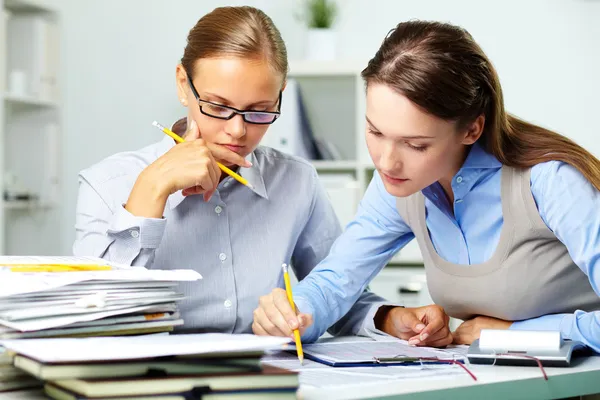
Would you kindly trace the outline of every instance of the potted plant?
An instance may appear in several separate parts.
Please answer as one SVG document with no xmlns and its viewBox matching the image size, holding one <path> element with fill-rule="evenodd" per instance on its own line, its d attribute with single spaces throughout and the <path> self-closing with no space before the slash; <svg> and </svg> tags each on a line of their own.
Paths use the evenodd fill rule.
<svg viewBox="0 0 600 400">
<path fill-rule="evenodd" d="M 306 50 L 306 58 L 310 60 L 331 60 L 335 58 L 336 48 L 336 37 L 335 32 L 332 27 L 338 12 L 337 4 L 332 0 L 303 0 L 304 6 L 301 17 L 307 25 Z"/>
</svg>

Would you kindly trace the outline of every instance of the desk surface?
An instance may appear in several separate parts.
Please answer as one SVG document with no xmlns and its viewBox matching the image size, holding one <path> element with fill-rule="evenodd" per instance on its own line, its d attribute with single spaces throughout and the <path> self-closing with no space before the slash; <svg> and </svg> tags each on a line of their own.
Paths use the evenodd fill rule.
<svg viewBox="0 0 600 400">
<path fill-rule="evenodd" d="M 349 385 L 330 387 L 300 387 L 299 398 L 307 400 L 318 399 L 356 399 L 365 398 L 388 399 L 402 399 L 407 398 L 420 400 L 445 398 L 476 399 L 546 399 L 572 397 L 600 393 L 600 356 L 574 359 L 570 368 L 544 368 L 550 380 L 545 381 L 538 367 L 520 367 L 473 365 L 469 368 L 479 378 L 476 382 L 466 374 L 453 374 L 446 377 L 428 377 L 395 379 L 371 383 L 361 382 Z M 0 400 L 31 400 L 46 399 L 40 390 L 0 393 Z M 348 340 L 348 338 L 336 338 L 332 340 Z"/>
<path fill-rule="evenodd" d="M 443 378 L 428 378 L 406 379 L 365 384 L 365 383 L 332 388 L 314 388 L 304 387 L 300 389 L 301 399 L 357 399 L 361 398 L 398 399 L 408 398 L 418 400 L 445 398 L 476 399 L 547 399 L 579 396 L 600 393 L 600 357 L 591 357 L 574 361 L 571 368 L 544 368 L 550 380 L 545 381 L 538 367 L 519 367 L 471 365 L 470 369 L 479 379 L 475 381 L 467 375 L 454 375 Z"/>
<path fill-rule="evenodd" d="M 318 399 L 358 399 L 365 398 L 388 399 L 415 399 L 422 400 L 446 398 L 475 399 L 547 399 L 573 397 L 600 393 L 600 356 L 573 358 L 571 368 L 544 368 L 550 380 L 545 381 L 539 367 L 492 366 L 471 364 L 468 368 L 477 376 L 477 382 L 465 373 L 442 376 L 396 379 L 370 383 L 360 382 L 350 385 L 331 387 L 300 387 L 299 398 L 307 400 Z M 331 341 L 347 340 L 350 338 L 330 338 Z M 364 338 L 352 338 L 351 340 L 371 340 Z"/>
</svg>

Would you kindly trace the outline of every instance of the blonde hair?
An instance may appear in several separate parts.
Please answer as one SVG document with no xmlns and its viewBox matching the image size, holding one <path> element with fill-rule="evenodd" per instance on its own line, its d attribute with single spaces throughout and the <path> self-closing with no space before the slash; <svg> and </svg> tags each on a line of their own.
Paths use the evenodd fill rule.
<svg viewBox="0 0 600 400">
<path fill-rule="evenodd" d="M 181 62 L 188 75 L 192 78 L 194 71 L 194 64 L 198 59 L 226 56 L 266 60 L 276 72 L 281 73 L 285 81 L 288 70 L 287 50 L 280 33 L 271 19 L 262 11 L 256 8 L 248 6 L 238 7 L 219 7 L 202 17 L 190 31 L 187 38 L 187 42 Z"/>
</svg>

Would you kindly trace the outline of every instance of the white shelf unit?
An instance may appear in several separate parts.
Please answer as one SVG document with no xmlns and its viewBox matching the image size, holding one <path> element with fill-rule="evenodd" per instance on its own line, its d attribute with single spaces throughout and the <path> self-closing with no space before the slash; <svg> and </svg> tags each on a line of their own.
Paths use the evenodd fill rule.
<svg viewBox="0 0 600 400">
<path fill-rule="evenodd" d="M 0 0 L 2 15 L 0 19 L 0 244 L 0 254 L 55 254 L 60 251 L 60 215 L 58 207 L 60 153 L 60 119 L 61 113 L 57 77 L 59 53 L 59 19 L 57 13 L 40 1 L 34 0 Z M 30 196 L 17 200 L 13 199 L 16 194 Z M 20 71 L 20 79 L 15 78 L 15 69 Z"/>
<path fill-rule="evenodd" d="M 365 121 L 366 101 L 364 82 L 360 74 L 362 70 L 367 64 L 367 60 L 356 61 L 296 61 L 290 63 L 289 78 L 297 81 L 301 91 L 307 114 L 314 136 L 329 141 L 338 149 L 343 159 L 337 160 L 314 160 L 313 164 L 324 181 L 335 209 L 343 224 L 347 223 L 354 214 L 363 195 L 373 175 L 374 167 L 365 144 Z M 403 266 L 422 265 L 422 257 L 416 241 L 414 240 L 393 258 L 390 264 Z M 331 184 L 336 181 L 336 177 L 341 177 L 339 185 L 344 186 L 343 182 L 347 182 L 344 188 L 335 187 L 330 191 Z M 352 176 L 352 182 L 348 179 Z"/>
</svg>

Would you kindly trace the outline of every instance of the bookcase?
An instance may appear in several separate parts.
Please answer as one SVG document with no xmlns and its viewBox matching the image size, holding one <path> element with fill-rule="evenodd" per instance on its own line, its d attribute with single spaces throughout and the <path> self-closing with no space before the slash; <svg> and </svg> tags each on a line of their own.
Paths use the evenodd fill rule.
<svg viewBox="0 0 600 400">
<path fill-rule="evenodd" d="M 366 107 L 365 84 L 360 74 L 368 60 L 351 61 L 294 61 L 290 63 L 289 79 L 297 82 L 305 109 L 305 113 L 315 139 L 326 141 L 334 149 L 335 159 L 312 161 L 328 193 L 336 213 L 344 226 L 354 217 L 360 200 L 363 196 L 372 178 L 375 168 L 369 155 L 365 140 L 366 121 L 365 116 Z M 369 285 L 371 291 L 391 301 L 410 307 L 428 305 L 433 303 L 428 290 L 422 257 L 417 242 L 413 240 L 393 257 L 388 264 L 373 280 Z M 272 139 L 267 145 L 278 147 L 277 139 Z M 458 321 L 452 320 L 452 326 L 456 328 Z M 287 112 L 285 102 L 281 111 Z M 265 137 L 269 140 L 270 131 Z"/>
<path fill-rule="evenodd" d="M 57 205 L 60 187 L 60 105 L 58 89 L 59 42 L 59 19 L 55 12 L 35 0 L 0 0 L 2 15 L 0 19 L 0 90 L 2 104 L 0 114 L 0 254 L 53 254 L 60 250 L 60 218 Z"/>
<path fill-rule="evenodd" d="M 357 61 L 294 61 L 290 63 L 289 78 L 297 81 L 315 138 L 323 139 L 335 148 L 338 159 L 330 160 L 315 160 L 313 163 L 329 194 L 334 207 L 343 225 L 350 221 L 356 212 L 359 203 L 373 175 L 375 169 L 367 149 L 365 139 L 365 111 L 366 107 L 364 82 L 360 74 L 368 60 Z M 414 239 L 389 262 L 393 266 L 422 266 L 422 256 Z"/>
</svg>

